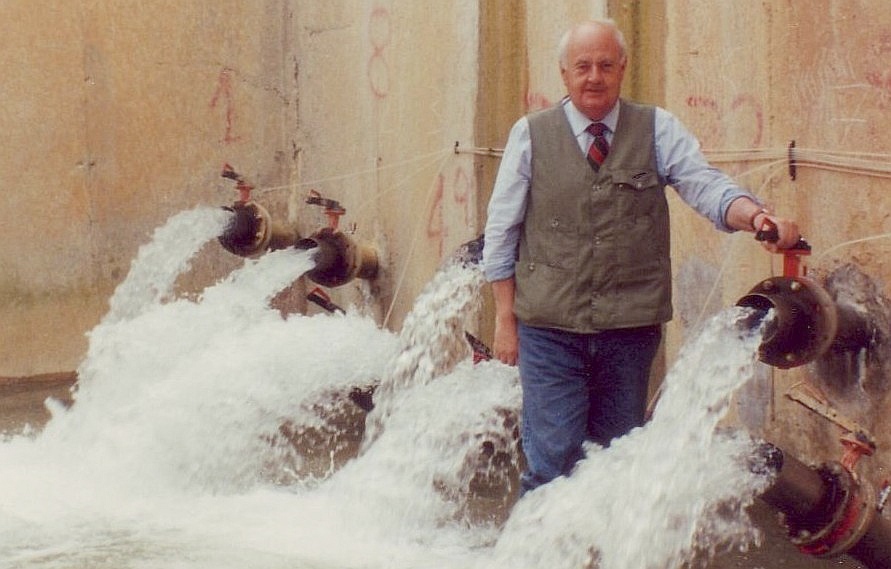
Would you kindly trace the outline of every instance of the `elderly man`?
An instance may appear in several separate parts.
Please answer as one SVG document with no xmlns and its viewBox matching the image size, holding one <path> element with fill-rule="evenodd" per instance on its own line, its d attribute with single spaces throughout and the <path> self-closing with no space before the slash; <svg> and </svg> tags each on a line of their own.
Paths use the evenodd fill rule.
<svg viewBox="0 0 891 569">
<path fill-rule="evenodd" d="M 627 57 L 623 35 L 610 19 L 580 23 L 566 32 L 559 45 L 559 68 L 568 96 L 553 107 L 521 118 L 511 130 L 488 209 L 483 262 L 487 280 L 491 282 L 496 310 L 493 352 L 502 363 L 518 365 L 523 389 L 522 441 L 528 467 L 521 480 L 523 493 L 569 472 L 582 455 L 582 443 L 587 440 L 604 445 L 644 422 L 649 371 L 661 339 L 661 325 L 672 317 L 669 250 L 669 213 L 664 188 L 670 184 L 685 202 L 723 231 L 754 231 L 767 223 L 776 228 L 780 239 L 768 249 L 792 247 L 800 237 L 796 223 L 770 214 L 760 201 L 704 160 L 697 140 L 668 111 L 619 98 Z"/>
</svg>

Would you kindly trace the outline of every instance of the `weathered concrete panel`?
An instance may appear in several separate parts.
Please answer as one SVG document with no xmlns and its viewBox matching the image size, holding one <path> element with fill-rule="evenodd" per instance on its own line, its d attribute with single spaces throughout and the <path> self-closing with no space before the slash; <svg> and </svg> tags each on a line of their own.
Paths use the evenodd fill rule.
<svg viewBox="0 0 891 569">
<path fill-rule="evenodd" d="M 881 1 L 846 2 L 826 1 L 814 3 L 696 2 L 667 2 L 666 73 L 666 107 L 677 113 L 700 138 L 708 155 L 720 160 L 723 150 L 733 150 L 738 157 L 719 164 L 784 215 L 796 218 L 814 249 L 809 261 L 812 276 L 821 282 L 840 264 L 852 263 L 877 282 L 879 293 L 888 296 L 889 266 L 888 172 L 887 108 L 888 45 L 890 13 Z M 888 445 L 888 435 L 880 423 L 886 392 L 879 388 L 853 384 L 843 393 L 813 365 L 786 371 L 771 370 L 769 397 L 760 382 L 757 394 L 745 393 L 738 404 L 751 407 L 768 404 L 766 409 L 743 408 L 740 414 L 747 423 L 759 416 L 765 434 L 810 460 L 838 459 L 842 450 L 837 440 L 842 428 L 785 397 L 802 382 L 817 387 L 838 412 L 876 431 L 880 447 Z M 719 236 L 683 207 L 674 202 L 675 265 L 683 271 L 692 263 L 706 263 L 721 273 L 714 283 L 726 307 L 762 278 L 782 272 L 781 257 L 767 255 L 747 236 Z M 693 305 L 705 287 L 685 287 L 677 280 L 676 293 L 681 305 Z M 675 351 L 687 334 L 684 318 L 670 327 L 669 351 Z M 790 177 L 787 148 L 794 139 L 800 157 L 794 182 Z M 888 460 L 878 456 L 868 468 L 873 471 Z"/>
<path fill-rule="evenodd" d="M 266 185 L 287 183 L 287 130 L 292 103 L 285 62 L 286 5 L 279 2 L 136 3 L 104 2 L 67 3 L 14 1 L 3 4 L 3 52 L 5 106 L 0 121 L 8 142 L 0 159 L 9 182 L 0 249 L 0 318 L 3 322 L 3 376 L 73 369 L 86 348 L 84 333 L 98 321 L 112 288 L 123 278 L 138 247 L 171 213 L 200 204 L 223 203 L 231 199 L 218 180 L 222 161 L 231 161 Z"/>
</svg>

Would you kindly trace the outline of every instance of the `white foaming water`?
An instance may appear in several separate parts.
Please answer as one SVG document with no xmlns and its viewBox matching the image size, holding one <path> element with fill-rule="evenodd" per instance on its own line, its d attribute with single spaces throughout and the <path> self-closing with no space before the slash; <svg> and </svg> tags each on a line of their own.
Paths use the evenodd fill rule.
<svg viewBox="0 0 891 569">
<path fill-rule="evenodd" d="M 744 434 L 716 430 L 727 409 L 733 392 L 752 376 L 761 331 L 741 332 L 735 323 L 746 316 L 740 308 L 725 312 L 712 320 L 693 345 L 687 345 L 666 379 L 665 389 L 650 422 L 604 449 L 592 444 L 570 478 L 562 478 L 534 492 L 519 503 L 495 550 L 500 567 L 549 567 L 554 569 L 598 566 L 602 569 L 657 569 L 681 567 L 699 551 L 710 554 L 722 547 L 743 547 L 759 538 L 744 512 L 765 482 L 750 474 L 745 462 L 753 453 L 752 441 Z"/>
<path fill-rule="evenodd" d="M 384 423 L 398 405 L 401 392 L 409 387 L 419 387 L 452 370 L 461 359 L 466 359 L 471 350 L 464 337 L 465 323 L 478 305 L 479 291 L 484 280 L 479 266 L 468 266 L 459 259 L 448 261 L 434 276 L 424 289 L 404 321 L 400 337 L 400 348 L 388 365 L 387 372 L 375 394 L 375 408 L 369 417 L 364 446 L 372 444 L 376 439 Z"/>
<path fill-rule="evenodd" d="M 220 232 L 228 218 L 218 210 L 200 209 L 174 216 L 141 250 L 125 282 L 116 290 L 108 316 L 92 332 L 73 407 L 52 404 L 53 418 L 39 435 L 9 437 L 0 444 L 0 568 L 341 569 L 353 568 L 583 567 L 594 554 L 605 568 L 677 567 L 697 547 L 750 540 L 753 534 L 737 510 L 754 491 L 754 483 L 738 459 L 749 449 L 744 439 L 715 433 L 731 392 L 749 377 L 757 338 L 739 336 L 725 315 L 688 349 L 671 374 L 653 421 L 606 449 L 593 449 L 575 473 L 523 498 L 504 527 L 473 514 L 470 496 L 489 447 L 516 464 L 516 448 L 510 429 L 521 404 L 516 370 L 493 362 L 472 366 L 463 338 L 464 320 L 477 304 L 479 271 L 450 264 L 424 289 L 398 338 L 359 314 L 281 317 L 268 300 L 313 265 L 308 252 L 278 251 L 249 262 L 196 299 L 176 298 L 172 285 L 202 245 Z M 332 426 L 326 417 L 351 387 L 381 383 L 368 439 L 357 457 L 317 479 L 297 479 L 304 451 L 281 441 L 281 425 Z"/>
</svg>

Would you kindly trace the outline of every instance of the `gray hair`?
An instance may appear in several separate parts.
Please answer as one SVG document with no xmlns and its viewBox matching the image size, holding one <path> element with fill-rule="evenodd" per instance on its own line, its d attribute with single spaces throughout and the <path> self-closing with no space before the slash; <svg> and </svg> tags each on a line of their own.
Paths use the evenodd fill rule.
<svg viewBox="0 0 891 569">
<path fill-rule="evenodd" d="M 561 69 L 565 69 L 567 65 L 566 61 L 568 46 L 573 35 L 581 28 L 585 26 L 595 25 L 608 28 L 613 34 L 616 41 L 619 46 L 622 60 L 625 60 L 627 56 L 627 45 L 623 34 L 613 19 L 607 18 L 591 20 L 577 24 L 567 30 L 562 36 L 558 44 L 558 61 Z"/>
</svg>

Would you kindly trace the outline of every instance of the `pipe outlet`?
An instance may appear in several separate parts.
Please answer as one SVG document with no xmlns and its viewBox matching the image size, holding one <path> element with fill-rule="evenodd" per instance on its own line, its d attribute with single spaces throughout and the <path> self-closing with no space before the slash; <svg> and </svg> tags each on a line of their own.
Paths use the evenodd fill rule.
<svg viewBox="0 0 891 569">
<path fill-rule="evenodd" d="M 245 257 L 250 257 L 258 255 L 270 250 L 282 249 L 293 245 L 299 238 L 299 234 L 296 228 L 290 228 L 272 221 L 270 214 L 263 206 L 251 201 L 246 202 L 238 201 L 232 205 L 223 208 L 234 213 L 232 220 L 218 240 L 224 248 L 234 254 Z"/>
<path fill-rule="evenodd" d="M 355 241 L 351 237 L 336 229 L 326 227 L 307 238 L 296 241 L 295 247 L 304 250 L 317 249 L 315 257 L 315 268 L 308 272 L 306 276 L 318 284 L 329 287 L 336 287 L 347 283 L 356 278 L 365 279 L 372 279 L 376 277 L 379 269 L 378 255 L 374 248 L 366 244 Z"/>
<path fill-rule="evenodd" d="M 767 322 L 762 343 L 759 349 L 760 360 L 772 366 L 785 369 L 799 366 L 808 363 L 826 351 L 836 337 L 839 326 L 839 311 L 827 291 L 807 277 L 774 277 L 760 282 L 737 302 L 737 306 L 747 307 L 755 310 L 754 324 L 761 321 L 772 311 L 774 317 Z"/>
<path fill-rule="evenodd" d="M 759 450 L 760 459 L 749 465 L 752 470 L 759 473 L 771 472 L 775 476 L 772 483 L 760 498 L 783 514 L 783 521 L 790 539 L 802 553 L 817 557 L 830 558 L 846 554 L 858 560 L 871 569 L 885 569 L 891 566 L 891 521 L 883 517 L 877 507 L 877 495 L 871 485 L 838 462 L 830 462 L 813 469 L 773 445 L 764 443 Z"/>
</svg>

